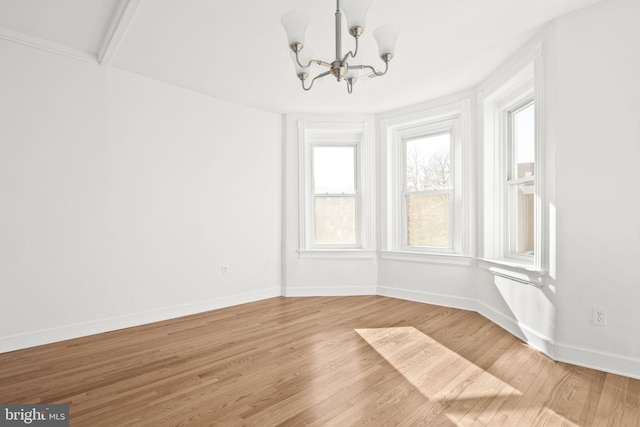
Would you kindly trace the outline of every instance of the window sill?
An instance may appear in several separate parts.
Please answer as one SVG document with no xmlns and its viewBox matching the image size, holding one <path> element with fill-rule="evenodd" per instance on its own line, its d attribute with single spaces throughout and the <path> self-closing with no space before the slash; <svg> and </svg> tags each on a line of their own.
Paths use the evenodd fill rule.
<svg viewBox="0 0 640 427">
<path fill-rule="evenodd" d="M 503 277 L 518 282 L 540 288 L 543 286 L 543 281 L 545 276 L 545 272 L 535 268 L 531 265 L 527 264 L 514 262 L 510 260 L 498 259 L 479 259 L 480 263 L 480 267 L 488 271 L 496 276 Z"/>
<path fill-rule="evenodd" d="M 454 265 L 467 267 L 471 267 L 474 262 L 474 258 L 472 257 L 455 254 L 424 253 L 400 251 L 380 251 L 380 259 L 411 262 L 440 264 L 449 265 Z"/>
<path fill-rule="evenodd" d="M 298 250 L 299 259 L 376 259 L 376 251 L 372 251 L 359 249 L 321 249 L 317 250 Z"/>
</svg>

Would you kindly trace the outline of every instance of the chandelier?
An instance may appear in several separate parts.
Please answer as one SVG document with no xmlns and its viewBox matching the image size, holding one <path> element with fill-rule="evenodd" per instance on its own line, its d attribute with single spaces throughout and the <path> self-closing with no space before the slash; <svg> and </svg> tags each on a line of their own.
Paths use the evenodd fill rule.
<svg viewBox="0 0 640 427">
<path fill-rule="evenodd" d="M 378 45 L 379 55 L 384 63 L 384 70 L 379 71 L 370 65 L 352 65 L 347 62 L 351 58 L 355 58 L 358 52 L 359 40 L 364 31 L 366 14 L 373 0 L 344 0 L 341 9 L 341 1 L 337 0 L 337 5 L 335 15 L 335 60 L 330 62 L 314 59 L 312 50 L 304 47 L 304 39 L 309 19 L 303 12 L 295 11 L 288 12 L 282 17 L 281 22 L 287 34 L 288 43 L 291 50 L 291 56 L 296 68 L 296 74 L 302 84 L 302 88 L 306 91 L 310 90 L 316 80 L 332 74 L 339 82 L 343 80 L 346 82 L 348 93 L 352 93 L 353 85 L 359 77 L 367 76 L 372 77 L 382 76 L 388 71 L 390 62 L 394 54 L 395 43 L 399 32 L 398 26 L 390 24 L 384 25 L 376 29 L 373 34 Z M 342 12 L 346 15 L 349 34 L 355 39 L 355 49 L 343 55 L 342 50 Z M 314 63 L 329 69 L 313 77 L 308 87 L 304 84 L 310 77 L 311 67 Z M 364 71 L 364 75 L 358 75 Z"/>
</svg>

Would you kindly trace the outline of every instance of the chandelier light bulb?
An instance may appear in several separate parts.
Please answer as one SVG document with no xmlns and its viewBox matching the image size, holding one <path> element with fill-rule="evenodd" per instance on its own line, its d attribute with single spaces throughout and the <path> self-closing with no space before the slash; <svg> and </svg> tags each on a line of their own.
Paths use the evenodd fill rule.
<svg viewBox="0 0 640 427">
<path fill-rule="evenodd" d="M 282 16 L 281 22 L 286 32 L 289 46 L 293 50 L 300 50 L 304 45 L 306 31 L 309 24 L 309 18 L 304 12 L 298 11 L 290 11 Z"/>
<path fill-rule="evenodd" d="M 386 24 L 374 30 L 373 35 L 378 45 L 379 53 L 380 57 L 387 62 L 392 58 L 395 52 L 395 46 L 397 38 L 399 34 L 399 26 L 392 24 Z"/>
<path fill-rule="evenodd" d="M 348 29 L 353 36 L 359 36 L 365 28 L 366 18 L 367 13 L 372 3 L 372 0 L 342 0 L 342 9 L 347 19 Z"/>
</svg>

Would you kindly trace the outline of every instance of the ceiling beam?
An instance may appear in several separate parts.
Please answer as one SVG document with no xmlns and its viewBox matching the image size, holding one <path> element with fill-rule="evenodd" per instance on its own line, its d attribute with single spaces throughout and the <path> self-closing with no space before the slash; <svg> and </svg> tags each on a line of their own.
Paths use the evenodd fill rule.
<svg viewBox="0 0 640 427">
<path fill-rule="evenodd" d="M 121 0 L 112 18 L 101 46 L 97 58 L 99 63 L 104 66 L 108 66 L 114 57 L 121 42 L 129 28 L 143 0 Z"/>
</svg>

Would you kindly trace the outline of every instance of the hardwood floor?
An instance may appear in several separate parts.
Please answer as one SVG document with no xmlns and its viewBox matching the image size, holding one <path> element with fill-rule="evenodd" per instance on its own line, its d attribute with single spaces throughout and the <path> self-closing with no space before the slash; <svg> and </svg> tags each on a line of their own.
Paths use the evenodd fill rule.
<svg viewBox="0 0 640 427">
<path fill-rule="evenodd" d="M 72 426 L 176 426 L 180 425 L 269 426 L 418 425 L 441 426 L 640 426 L 640 381 L 561 363 L 550 360 L 476 313 L 375 296 L 367 297 L 276 298 L 177 319 L 0 355 L 0 403 L 69 403 Z"/>
</svg>

